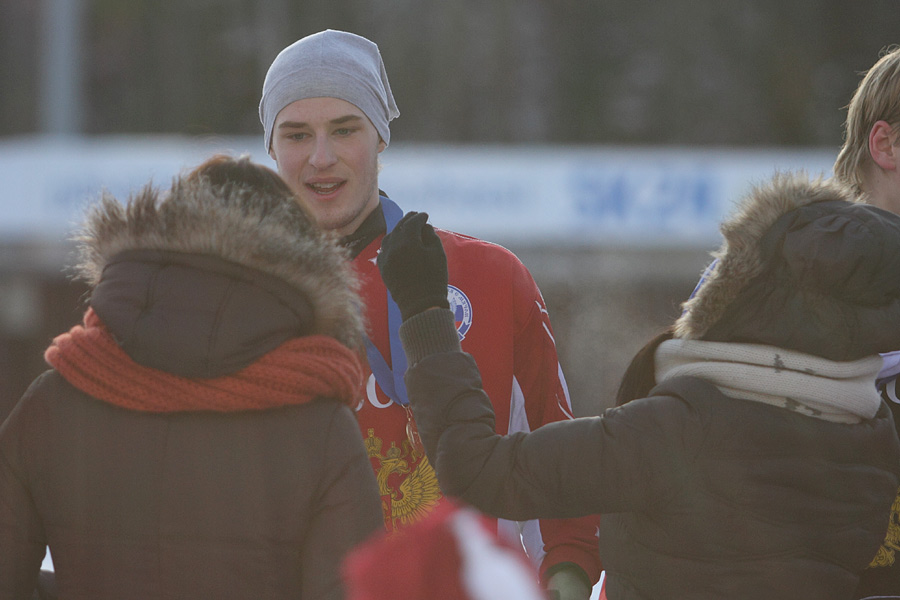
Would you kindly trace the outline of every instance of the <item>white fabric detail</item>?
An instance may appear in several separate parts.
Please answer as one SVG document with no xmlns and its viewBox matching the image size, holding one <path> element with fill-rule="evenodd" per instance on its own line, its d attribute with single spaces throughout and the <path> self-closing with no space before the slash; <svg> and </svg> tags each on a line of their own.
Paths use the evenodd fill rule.
<svg viewBox="0 0 900 600">
<path fill-rule="evenodd" d="M 560 364 L 558 362 L 558 376 L 564 395 L 565 406 L 561 403 L 559 403 L 560 398 L 557 398 L 560 407 L 569 419 L 574 419 L 574 412 L 572 408 L 571 400 L 565 377 Z"/>
<path fill-rule="evenodd" d="M 535 568 L 539 568 L 546 554 L 538 520 L 533 520 L 520 522 L 498 519 L 498 535 L 508 542 L 522 546 Z M 525 432 L 530 432 L 530 428 L 527 418 L 524 395 L 518 380 L 513 376 L 508 433 Z"/>
<path fill-rule="evenodd" d="M 674 339 L 661 343 L 655 354 L 657 383 L 679 376 L 694 376 L 710 382 L 728 396 L 765 403 L 832 422 L 853 423 L 874 417 L 880 405 L 881 399 L 875 387 L 875 377 L 882 365 L 881 356 L 875 355 L 854 361 L 838 362 L 811 355 L 770 346 Z"/>
<path fill-rule="evenodd" d="M 529 521 L 518 522 L 521 538 L 521 543 L 529 559 L 537 570 L 539 569 L 546 555 L 539 520 L 527 520 Z"/>
<path fill-rule="evenodd" d="M 374 374 L 371 373 L 367 381 L 366 390 L 366 397 L 363 401 L 368 400 L 370 404 L 376 408 L 386 408 L 394 404 L 389 398 L 387 402 L 381 402 L 378 398 L 376 390 L 377 383 Z M 360 408 L 363 406 L 361 401 Z"/>
<path fill-rule="evenodd" d="M 482 527 L 476 514 L 469 509 L 461 509 L 451 516 L 451 525 L 457 541 L 461 562 L 461 580 L 471 600 L 542 600 L 542 595 L 538 587 L 535 574 L 529 570 L 524 562 L 514 555 L 512 550 L 497 544 Z"/>
<path fill-rule="evenodd" d="M 514 375 L 512 382 L 512 390 L 510 400 L 510 411 L 508 429 L 508 433 L 525 432 L 530 432 L 530 427 L 527 417 L 524 394 L 520 384 Z"/>
<path fill-rule="evenodd" d="M 545 322 L 543 323 L 542 324 L 544 329 L 548 336 L 554 344 L 555 347 L 555 339 L 550 330 L 546 322 Z"/>
<path fill-rule="evenodd" d="M 900 404 L 900 398 L 898 398 L 896 386 L 897 382 L 896 378 L 889 380 L 884 389 L 887 399 L 894 403 Z"/>
</svg>

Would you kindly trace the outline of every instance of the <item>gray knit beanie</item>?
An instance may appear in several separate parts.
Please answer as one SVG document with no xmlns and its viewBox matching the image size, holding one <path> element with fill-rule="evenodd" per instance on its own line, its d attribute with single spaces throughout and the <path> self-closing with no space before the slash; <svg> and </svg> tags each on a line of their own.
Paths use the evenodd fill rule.
<svg viewBox="0 0 900 600">
<path fill-rule="evenodd" d="M 275 119 L 283 108 L 298 100 L 317 97 L 333 97 L 352 103 L 368 117 L 385 143 L 390 141 L 389 121 L 399 115 L 377 45 L 363 37 L 350 33 L 333 30 L 326 30 L 300 39 L 280 52 L 268 70 L 264 83 L 259 109 L 260 120 L 263 125 L 266 151 L 270 149 Z"/>
</svg>

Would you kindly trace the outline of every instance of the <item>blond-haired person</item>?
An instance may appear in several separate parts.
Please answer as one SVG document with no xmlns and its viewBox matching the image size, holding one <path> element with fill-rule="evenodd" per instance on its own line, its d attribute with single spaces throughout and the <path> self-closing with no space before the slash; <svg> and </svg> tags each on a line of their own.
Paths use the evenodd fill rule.
<svg viewBox="0 0 900 600">
<path fill-rule="evenodd" d="M 863 201 L 900 215 L 900 45 L 887 48 L 876 62 L 863 76 L 847 107 L 843 144 L 834 166 L 834 174 L 836 178 L 851 186 Z M 869 568 L 863 575 L 856 598 L 900 596 L 900 491 L 898 493 L 886 539 Z M 877 381 L 878 387 L 893 412 L 896 425 L 900 431 L 900 396 L 897 389 L 897 378 L 900 373 L 900 350 L 883 354 L 884 364 Z"/>
</svg>

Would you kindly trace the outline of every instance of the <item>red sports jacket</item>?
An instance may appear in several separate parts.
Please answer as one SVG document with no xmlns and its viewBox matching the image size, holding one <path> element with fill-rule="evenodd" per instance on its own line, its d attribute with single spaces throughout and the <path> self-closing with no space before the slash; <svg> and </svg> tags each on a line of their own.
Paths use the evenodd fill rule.
<svg viewBox="0 0 900 600">
<path fill-rule="evenodd" d="M 438 229 L 448 259 L 449 281 L 448 299 L 457 316 L 457 326 L 463 350 L 473 355 L 481 371 L 485 388 L 495 409 L 497 433 L 529 431 L 549 422 L 573 418 L 570 401 L 558 358 L 548 313 L 540 292 L 529 272 L 513 253 L 496 244 Z M 408 443 L 406 410 L 390 400 L 370 374 L 365 395 L 358 410 L 359 425 L 381 490 L 385 525 L 389 531 L 413 522 L 434 509 L 442 497 L 433 468 L 425 456 Z M 597 518 L 533 521 L 521 524 L 500 520 L 497 527 L 502 535 L 518 539 L 520 531 L 527 551 L 542 575 L 547 568 L 563 562 L 577 563 L 595 583 L 601 573 L 596 534 Z M 380 235 L 358 254 L 353 262 L 360 279 L 370 338 L 390 366 L 390 348 L 387 312 L 387 294 L 375 261 L 384 235 Z"/>
</svg>

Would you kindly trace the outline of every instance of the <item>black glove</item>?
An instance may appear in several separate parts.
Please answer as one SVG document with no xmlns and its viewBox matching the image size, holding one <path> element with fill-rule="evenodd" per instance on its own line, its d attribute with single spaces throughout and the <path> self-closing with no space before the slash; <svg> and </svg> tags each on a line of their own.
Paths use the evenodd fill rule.
<svg viewBox="0 0 900 600">
<path fill-rule="evenodd" d="M 448 295 L 448 273 L 446 257 L 441 241 L 431 225 L 427 224 L 428 214 L 413 211 L 406 214 L 383 240 L 377 263 L 384 283 L 399 308 L 403 321 L 429 308 L 436 307 L 449 308 Z"/>
</svg>

